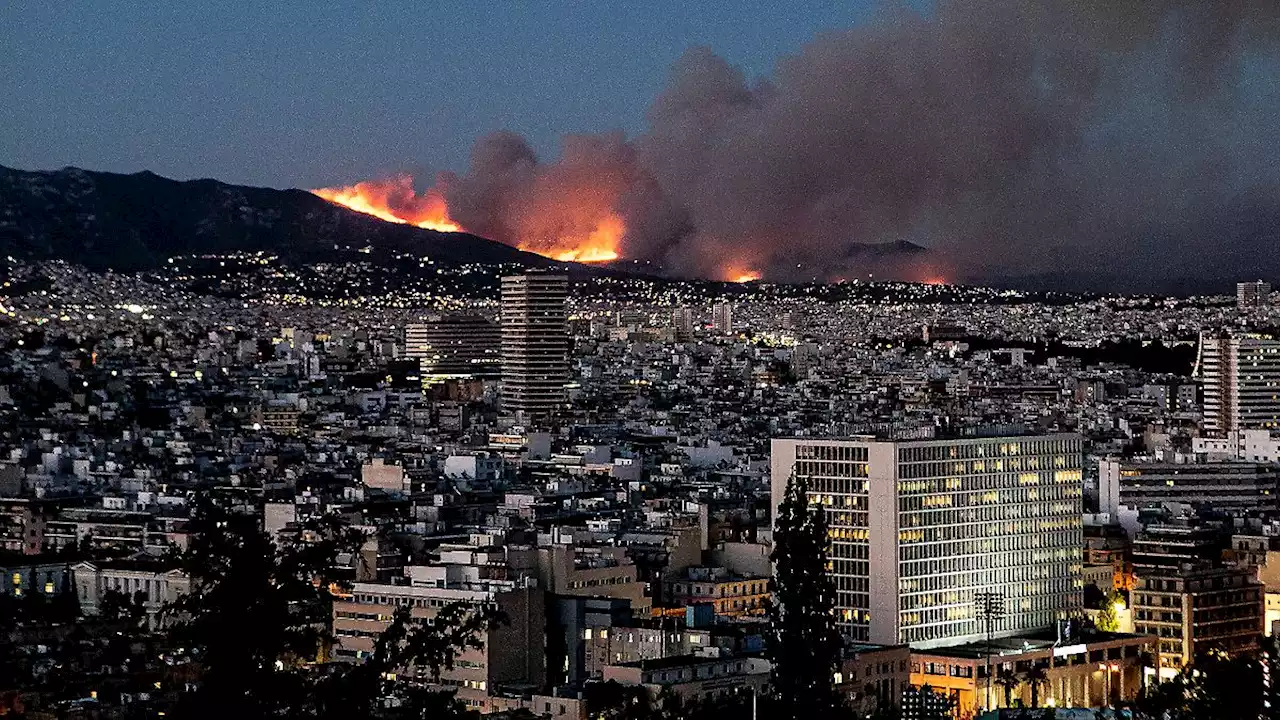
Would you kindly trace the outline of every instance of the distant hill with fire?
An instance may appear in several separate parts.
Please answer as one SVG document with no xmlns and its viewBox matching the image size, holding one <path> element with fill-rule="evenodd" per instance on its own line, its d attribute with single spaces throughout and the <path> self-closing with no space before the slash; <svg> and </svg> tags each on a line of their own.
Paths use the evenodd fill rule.
<svg viewBox="0 0 1280 720">
<path fill-rule="evenodd" d="M 176 181 L 148 172 L 121 174 L 66 168 L 56 171 L 23 171 L 0 166 L 0 255 L 33 260 L 62 259 L 96 269 L 135 270 L 157 267 L 173 256 L 264 252 L 288 261 L 323 262 L 364 248 L 426 256 L 440 263 L 516 263 L 532 267 L 564 264 L 464 232 L 442 232 L 407 224 L 391 222 L 329 202 L 310 192 L 231 185 L 210 179 Z"/>
</svg>

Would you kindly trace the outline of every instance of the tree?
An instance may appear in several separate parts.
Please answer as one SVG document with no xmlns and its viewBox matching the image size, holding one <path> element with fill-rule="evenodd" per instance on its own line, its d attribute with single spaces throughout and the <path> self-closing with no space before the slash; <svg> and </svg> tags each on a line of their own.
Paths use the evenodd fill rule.
<svg viewBox="0 0 1280 720">
<path fill-rule="evenodd" d="M 904 690 L 903 697 L 904 711 L 902 715 L 918 720 L 951 720 L 956 703 L 953 698 L 934 690 L 929 684 L 921 686 L 911 686 Z"/>
<path fill-rule="evenodd" d="M 171 630 L 174 645 L 188 648 L 198 667 L 198 686 L 180 697 L 176 716 L 233 716 L 247 720 L 266 717 L 305 717 L 327 719 L 370 718 L 388 720 L 429 717 L 444 720 L 474 719 L 479 715 L 456 700 L 454 692 L 437 690 L 418 678 L 419 674 L 436 682 L 464 650 L 482 648 L 481 633 L 504 620 L 494 608 L 462 603 L 448 604 L 430 617 L 415 617 L 408 607 L 397 608 L 386 630 L 378 636 L 369 658 L 357 663 L 326 663 L 330 624 L 334 597 L 347 589 L 334 564 L 339 553 L 357 549 L 365 538 L 330 515 L 305 522 L 297 539 L 276 545 L 262 530 L 257 517 L 202 500 L 196 507 L 191 523 L 191 544 L 182 561 L 192 581 L 192 591 L 166 612 L 178 621 Z"/>
<path fill-rule="evenodd" d="M 168 611 L 178 621 L 172 631 L 175 645 L 189 648 L 200 669 L 198 688 L 182 697 L 182 709 L 208 716 L 257 717 L 284 714 L 307 697 L 304 673 L 297 672 L 304 664 L 316 660 L 327 645 L 333 586 L 340 585 L 333 568 L 338 551 L 357 548 L 360 538 L 331 519 L 310 522 L 304 527 L 307 539 L 278 548 L 261 528 L 257 515 L 230 509 L 207 497 L 197 502 L 189 527 L 191 535 L 190 547 L 183 557 L 183 568 L 191 579 L 191 590 Z"/>
<path fill-rule="evenodd" d="M 1029 686 L 1030 692 L 1031 708 L 1039 708 L 1040 690 L 1044 684 L 1048 682 L 1048 676 L 1044 667 L 1033 664 L 1029 669 L 1022 674 L 1022 680 Z"/>
<path fill-rule="evenodd" d="M 433 681 L 438 681 L 443 670 L 452 668 L 457 656 L 466 649 L 483 647 L 478 634 L 505 620 L 491 608 L 473 606 L 458 602 L 445 606 L 433 618 L 415 619 L 408 608 L 398 608 L 389 626 L 377 639 L 369 658 L 355 665 L 329 666 L 329 671 L 310 688 L 309 701 L 300 708 L 304 717 L 346 719 L 354 717 L 405 718 L 469 718 L 477 715 L 455 699 L 453 692 L 430 689 L 415 682 L 395 679 L 393 673 L 403 671 L 412 679 L 415 669 L 425 669 Z M 390 699 L 393 703 L 378 708 L 379 699 Z"/>
<path fill-rule="evenodd" d="M 1230 657 L 1220 651 L 1210 651 L 1197 657 L 1189 670 L 1185 670 L 1184 674 L 1189 676 L 1190 699 L 1188 716 L 1197 720 L 1222 720 L 1259 717 L 1263 711 L 1264 689 L 1262 666 L 1255 660 L 1244 656 Z"/>
<path fill-rule="evenodd" d="M 1004 692 L 1004 703 L 1006 707 L 1012 707 L 1013 703 L 1012 694 L 1022 684 L 1022 679 L 1013 671 L 1007 668 L 1003 668 L 996 672 L 995 684 L 1002 688 Z"/>
<path fill-rule="evenodd" d="M 584 698 L 586 713 L 591 720 L 647 720 L 653 716 L 654 710 L 646 689 L 640 686 L 624 685 L 611 680 L 606 682 L 596 682 L 588 684 L 584 691 Z"/>
<path fill-rule="evenodd" d="M 1103 598 L 1099 606 L 1100 611 L 1096 623 L 1098 629 L 1107 632 L 1117 632 L 1120 627 L 1118 613 L 1126 607 L 1124 596 L 1118 591 L 1113 591 Z"/>
<path fill-rule="evenodd" d="M 775 520 L 774 548 L 770 556 L 775 568 L 769 612 L 770 626 L 767 653 L 773 665 L 772 680 L 779 719 L 825 720 L 838 716 L 842 708 L 841 699 L 835 687 L 834 677 L 841 661 L 842 641 L 835 624 L 835 591 L 828 572 L 828 537 L 826 513 L 821 505 L 810 505 L 807 481 L 793 475 L 789 480 Z"/>
<path fill-rule="evenodd" d="M 1230 720 L 1259 717 L 1264 709 L 1264 688 L 1262 666 L 1250 657 L 1230 657 L 1218 651 L 1210 651 L 1201 655 L 1174 678 L 1143 690 L 1136 704 L 1139 717 L 1162 718 L 1166 720 Z"/>
</svg>

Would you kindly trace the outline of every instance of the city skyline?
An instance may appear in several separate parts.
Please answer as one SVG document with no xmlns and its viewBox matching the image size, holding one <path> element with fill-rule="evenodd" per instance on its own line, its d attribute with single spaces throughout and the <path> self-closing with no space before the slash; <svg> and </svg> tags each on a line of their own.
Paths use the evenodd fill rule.
<svg viewBox="0 0 1280 720">
<path fill-rule="evenodd" d="M 425 97 L 446 105 L 466 90 L 472 122 L 464 128 L 406 107 L 388 84 L 421 61 L 414 45 L 373 42 L 339 73 L 325 71 L 332 58 L 301 42 L 307 30 L 357 43 L 362 33 L 386 33 L 393 17 L 335 12 L 290 25 L 288 13 L 249 28 L 252 17 L 212 7 L 209 26 L 232 29 L 201 36 L 189 19 L 96 10 L 104 25 L 142 28 L 133 43 L 173 41 L 152 36 L 160 28 L 199 36 L 191 47 L 174 49 L 174 66 L 198 69 L 190 84 L 163 74 L 144 53 L 86 66 L 102 54 L 81 25 L 52 22 L 31 33 L 31 17 L 7 24 L 25 71 L 10 76 L 14 98 L 4 116 L 0 161 L 41 170 L 70 163 L 95 169 L 136 170 L 338 191 L 366 180 L 380 217 L 413 218 L 430 206 L 431 227 L 456 228 L 563 260 L 637 260 L 682 276 L 829 281 L 871 276 L 975 282 L 1088 282 L 1196 277 L 1208 268 L 1217 276 L 1274 275 L 1280 267 L 1268 241 L 1280 223 L 1273 201 L 1277 95 L 1268 79 L 1277 67 L 1277 10 L 1250 2 L 1221 12 L 1209 1 L 1160 6 L 1075 3 L 1027 14 L 1017 3 L 948 0 L 918 7 L 854 3 L 841 12 L 799 12 L 773 19 L 769 40 L 744 47 L 747 20 L 770 21 L 757 5 L 740 6 L 718 21 L 661 9 L 645 18 L 547 13 L 441 17 L 470 33 L 519 30 L 549 44 L 573 27 L 590 29 L 585 41 L 560 43 L 550 56 L 526 53 L 490 64 L 436 62 L 450 71 Z M 39 82 L 60 67 L 84 67 L 84 79 L 114 68 L 120 79 L 69 96 L 65 80 Z M 156 93 L 139 94 L 142 86 L 171 93 L 173 112 L 151 113 L 157 133 L 121 135 Z M 626 91 L 626 102 L 578 102 L 592 112 L 562 118 L 560 99 Z M 373 98 L 347 98 L 344 74 L 363 70 Z M 59 31 L 59 65 L 41 65 L 38 41 Z M 637 62 L 600 63 L 594 55 L 607 39 Z M 304 138 L 296 135 L 318 118 L 335 123 L 346 116 L 346 128 Z M 271 163 L 321 163 L 330 169 L 256 172 Z M 927 248 L 928 255 L 866 250 L 897 243 Z M 286 23 L 286 42 L 269 43 L 264 30 Z M 542 110 L 512 111 L 507 106 L 533 98 Z M 366 128 L 394 135 L 368 147 Z M 455 33 L 433 51 L 447 52 L 467 33 Z M 450 140 L 414 130 L 451 127 Z M 186 123 L 180 136 L 164 130 L 171 118 Z M 103 150 L 128 152 L 131 162 L 100 156 Z M 489 76 L 499 66 L 509 73 L 505 84 Z M 270 92 L 284 76 L 299 80 Z M 273 107 L 272 124 L 256 117 Z M 223 79 L 222 64 L 239 73 Z"/>
<path fill-rule="evenodd" d="M 1280 155 L 1280 4 L 1272 0 L 854 0 L 844 3 L 307 3 L 163 5 L 55 1 L 0 5 L 0 613 L 0 716 L 19 718 L 310 720 L 1280 720 Z"/>
</svg>

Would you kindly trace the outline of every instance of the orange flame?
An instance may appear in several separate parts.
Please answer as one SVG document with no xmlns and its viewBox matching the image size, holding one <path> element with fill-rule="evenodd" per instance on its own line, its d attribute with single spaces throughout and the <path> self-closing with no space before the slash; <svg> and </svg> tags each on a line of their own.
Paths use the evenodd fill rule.
<svg viewBox="0 0 1280 720">
<path fill-rule="evenodd" d="M 412 176 L 400 175 L 389 179 L 365 181 L 350 186 L 315 189 L 312 193 L 326 200 L 389 222 L 413 225 L 422 228 L 443 232 L 460 232 L 462 227 L 449 218 L 444 198 L 434 188 L 418 196 L 414 189 Z"/>
<path fill-rule="evenodd" d="M 762 273 L 753 269 L 748 268 L 735 264 L 724 267 L 722 271 L 718 273 L 718 279 L 724 282 L 747 283 L 756 281 L 762 279 Z"/>
<path fill-rule="evenodd" d="M 461 225 L 449 217 L 446 201 L 437 189 L 433 188 L 420 195 L 414 190 L 412 176 L 400 175 L 388 179 L 363 181 L 350 186 L 315 189 L 312 193 L 326 200 L 389 222 L 400 223 L 443 232 L 463 232 Z M 618 250 L 626 230 L 625 222 L 618 214 L 610 213 L 597 222 L 590 232 L 554 237 L 553 241 L 521 243 L 517 245 L 519 249 L 543 255 L 560 261 L 588 263 L 613 261 L 620 257 Z M 523 230 L 537 229 L 540 218 L 530 218 L 530 227 Z"/>
<path fill-rule="evenodd" d="M 613 261 L 619 258 L 617 250 L 625 233 L 625 222 L 615 214 L 609 214 L 590 232 L 584 237 L 562 237 L 552 248 L 543 248 L 521 245 L 520 249 L 543 254 L 559 261 L 588 263 Z"/>
</svg>

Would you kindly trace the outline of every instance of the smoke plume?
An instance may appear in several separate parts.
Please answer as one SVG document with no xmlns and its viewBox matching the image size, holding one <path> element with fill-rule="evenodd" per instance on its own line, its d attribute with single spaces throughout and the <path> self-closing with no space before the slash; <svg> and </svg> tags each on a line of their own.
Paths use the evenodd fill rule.
<svg viewBox="0 0 1280 720">
<path fill-rule="evenodd" d="M 1280 272 L 1274 237 L 1280 216 L 1280 85 L 1275 82 L 1280 3 L 1239 0 L 1065 0 L 1046 4 L 1012 0 L 941 0 L 927 14 L 893 6 L 866 25 L 818 36 L 797 54 L 780 60 L 772 77 L 754 82 L 708 48 L 691 48 L 675 63 L 667 86 L 650 107 L 647 131 L 630 140 L 617 133 L 566 136 L 559 159 L 541 162 L 521 137 L 502 132 L 479 139 L 466 173 L 442 175 L 435 190 L 446 199 L 450 218 L 470 231 L 555 256 L 594 242 L 626 258 L 653 260 L 674 274 L 731 278 L 756 271 L 779 280 L 848 278 L 887 273 L 918 279 L 939 273 L 956 280 L 1083 277 L 1153 283 L 1211 272 L 1222 274 Z M 918 256 L 871 246 L 907 241 L 932 252 Z"/>
</svg>

